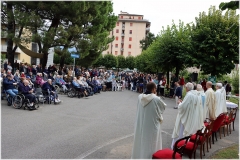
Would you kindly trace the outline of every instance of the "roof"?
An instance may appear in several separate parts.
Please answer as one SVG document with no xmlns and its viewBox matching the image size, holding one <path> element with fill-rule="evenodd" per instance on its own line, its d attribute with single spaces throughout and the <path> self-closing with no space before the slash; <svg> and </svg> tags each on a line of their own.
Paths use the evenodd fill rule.
<svg viewBox="0 0 240 160">
<path fill-rule="evenodd" d="M 144 15 L 134 14 L 125 13 L 121 13 L 117 15 L 121 15 L 134 16 L 142 16 Z"/>
<path fill-rule="evenodd" d="M 148 21 L 150 20 L 144 19 L 139 20 L 137 19 L 118 19 L 118 21 L 119 21 L 123 22 L 121 21 L 129 22 L 133 22 L 146 23 L 152 23 Z"/>
</svg>

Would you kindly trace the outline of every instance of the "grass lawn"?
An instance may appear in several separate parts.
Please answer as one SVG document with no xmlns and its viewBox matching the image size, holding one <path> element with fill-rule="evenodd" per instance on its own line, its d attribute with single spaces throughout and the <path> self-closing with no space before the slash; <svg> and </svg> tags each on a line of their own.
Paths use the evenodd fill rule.
<svg viewBox="0 0 240 160">
<path fill-rule="evenodd" d="M 210 159 L 239 159 L 239 144 L 236 144 L 232 146 L 231 147 L 225 148 L 217 152 L 216 154 L 209 158 Z"/>
<path fill-rule="evenodd" d="M 229 101 L 235 103 L 235 104 L 239 104 L 239 99 L 235 98 L 231 98 L 233 97 L 229 98 Z"/>
</svg>

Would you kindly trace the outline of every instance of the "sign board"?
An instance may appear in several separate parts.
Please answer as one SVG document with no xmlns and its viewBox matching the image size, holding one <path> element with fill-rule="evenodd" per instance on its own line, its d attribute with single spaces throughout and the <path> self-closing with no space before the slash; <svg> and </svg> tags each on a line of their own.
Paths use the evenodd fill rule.
<svg viewBox="0 0 240 160">
<path fill-rule="evenodd" d="M 71 54 L 71 57 L 74 58 L 79 58 L 79 54 Z"/>
<path fill-rule="evenodd" d="M 209 79 L 207 80 L 212 82 L 212 85 L 216 85 L 216 76 L 209 76 L 208 78 Z"/>
</svg>

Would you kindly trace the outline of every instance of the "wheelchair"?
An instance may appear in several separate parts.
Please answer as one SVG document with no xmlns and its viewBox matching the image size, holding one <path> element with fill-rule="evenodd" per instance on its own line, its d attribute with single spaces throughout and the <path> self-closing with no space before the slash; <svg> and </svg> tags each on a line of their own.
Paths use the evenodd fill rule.
<svg viewBox="0 0 240 160">
<path fill-rule="evenodd" d="M 56 84 L 53 84 L 54 89 L 55 88 L 57 94 L 62 94 L 60 93 L 67 94 L 69 92 L 69 88 L 68 88 L 66 84 L 66 86 L 68 90 L 66 91 L 64 91 L 62 85 L 55 83 Z"/>
<path fill-rule="evenodd" d="M 73 97 L 77 97 L 80 98 L 84 96 L 84 94 L 81 90 L 81 88 L 75 88 L 71 82 L 70 86 L 68 94 L 67 92 L 68 97 L 73 98 Z"/>
<path fill-rule="evenodd" d="M 30 104 L 29 99 L 24 96 L 24 94 L 20 93 L 19 93 L 13 98 L 12 102 L 12 106 L 16 109 L 21 109 L 23 107 L 24 110 L 28 109 L 29 110 L 38 109 L 39 107 L 39 101 L 37 97 L 35 97 L 35 101 L 33 106 L 30 106 Z"/>
<path fill-rule="evenodd" d="M 52 95 L 51 94 L 49 90 L 46 91 L 42 90 L 43 95 L 45 100 L 46 100 L 48 104 L 51 104 L 53 101 L 54 104 L 58 104 L 62 102 L 56 102 L 54 96 Z"/>
</svg>

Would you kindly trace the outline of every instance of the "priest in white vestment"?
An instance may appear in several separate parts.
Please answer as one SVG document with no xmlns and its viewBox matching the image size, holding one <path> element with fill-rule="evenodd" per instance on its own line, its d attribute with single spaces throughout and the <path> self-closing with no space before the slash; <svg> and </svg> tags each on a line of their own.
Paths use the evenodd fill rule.
<svg viewBox="0 0 240 160">
<path fill-rule="evenodd" d="M 204 122 L 205 118 L 204 114 L 203 113 L 205 105 L 205 99 L 206 99 L 204 91 L 202 87 L 202 85 L 198 84 L 197 85 L 197 90 L 199 93 L 201 98 L 202 104 L 202 109 L 200 110 L 202 117 L 202 122 Z"/>
<path fill-rule="evenodd" d="M 217 117 L 222 113 L 223 113 L 227 112 L 226 101 L 226 92 L 224 88 L 223 86 L 222 88 L 222 83 L 216 83 L 216 90 L 215 94 L 216 98 L 216 107 L 215 116 Z"/>
<path fill-rule="evenodd" d="M 202 102 L 200 93 L 196 90 L 193 90 L 194 87 L 192 83 L 187 83 L 186 86 L 186 90 L 187 92 L 185 97 L 183 101 L 179 100 L 178 113 L 175 124 L 172 136 L 173 139 L 171 147 L 173 150 L 173 147 L 176 141 L 181 138 L 194 134 L 205 125 L 203 123 L 202 112 L 203 114 L 202 106 Z"/>
<path fill-rule="evenodd" d="M 216 109 L 216 98 L 215 93 L 212 88 L 212 82 L 210 81 L 209 80 L 206 84 L 207 91 L 205 93 L 206 100 L 205 101 L 205 105 L 203 113 L 204 115 L 204 119 L 208 118 L 214 120 L 216 119 L 215 113 Z"/>
<path fill-rule="evenodd" d="M 162 149 L 161 123 L 163 119 L 162 115 L 165 109 L 166 105 L 161 99 L 160 97 L 156 96 L 156 87 L 155 83 L 151 82 L 150 81 L 147 85 L 147 91 L 144 93 L 139 95 L 138 98 L 137 114 L 136 118 L 135 127 L 134 140 L 132 154 L 132 159 L 150 159 L 152 158 L 152 154 L 161 149 Z"/>
</svg>

